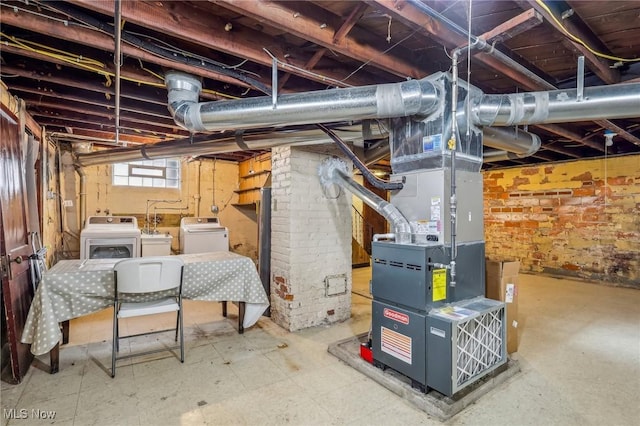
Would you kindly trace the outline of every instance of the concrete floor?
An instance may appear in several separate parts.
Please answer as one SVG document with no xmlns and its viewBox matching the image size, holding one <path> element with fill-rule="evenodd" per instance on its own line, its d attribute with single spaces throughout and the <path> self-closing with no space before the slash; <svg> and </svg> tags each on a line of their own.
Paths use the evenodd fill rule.
<svg viewBox="0 0 640 426">
<path fill-rule="evenodd" d="M 220 303 L 187 302 L 185 306 L 186 362 L 182 365 L 173 355 L 159 354 L 153 360 L 136 358 L 119 362 L 115 380 L 109 376 L 111 347 L 111 314 L 108 310 L 71 322 L 71 343 L 61 349 L 61 371 L 55 375 L 48 375 L 48 356 L 38 357 L 22 384 L 14 386 L 2 383 L 3 424 L 124 425 L 256 425 L 278 424 L 310 425 L 347 424 L 401 425 L 436 424 L 440 423 L 327 353 L 328 344 L 368 331 L 370 319 L 370 301 L 367 297 L 370 268 L 355 269 L 352 318 L 340 324 L 288 333 L 265 317 L 242 335 L 236 333 L 235 306 L 230 307 L 231 320 L 222 318 Z M 640 425 L 640 291 L 529 275 L 520 275 L 519 301 L 521 337 L 519 351 L 515 356 L 523 370 L 445 423 L 457 425 Z M 122 350 L 136 350 L 158 339 L 171 343 L 171 337 L 155 336 L 132 340 L 130 346 L 123 345 Z M 36 420 L 32 415 L 33 410 L 55 411 L 55 421 Z M 8 409 L 25 410 L 28 419 L 10 421 Z M 174 317 L 166 317 L 165 322 L 171 324 Z"/>
</svg>

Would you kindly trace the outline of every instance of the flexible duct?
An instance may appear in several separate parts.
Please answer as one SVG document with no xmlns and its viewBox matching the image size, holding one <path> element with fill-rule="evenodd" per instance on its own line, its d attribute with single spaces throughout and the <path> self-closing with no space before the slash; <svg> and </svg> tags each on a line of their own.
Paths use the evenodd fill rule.
<svg viewBox="0 0 640 426">
<path fill-rule="evenodd" d="M 321 163 L 319 170 L 320 180 L 323 185 L 333 183 L 338 185 L 349 191 L 385 218 L 391 225 L 395 235 L 396 242 L 401 243 L 411 243 L 411 227 L 409 223 L 402 213 L 393 205 L 366 188 L 356 182 L 349 176 L 346 164 L 342 161 L 336 158 L 329 158 Z"/>
<path fill-rule="evenodd" d="M 168 107 L 177 124 L 193 132 L 215 131 L 229 129 L 240 129 L 340 121 L 347 119 L 354 120 L 422 115 L 426 115 L 437 109 L 439 98 L 438 91 L 428 80 L 412 80 L 399 83 L 289 94 L 280 95 L 275 106 L 271 97 L 259 97 L 237 100 L 197 103 L 201 87 L 200 80 L 183 72 L 171 71 L 164 76 L 168 92 Z"/>
<path fill-rule="evenodd" d="M 331 138 L 341 150 L 353 163 L 367 181 L 376 188 L 384 190 L 399 190 L 403 188 L 403 182 L 390 182 L 380 179 L 371 172 L 367 167 L 349 148 L 332 130 L 320 124 L 316 125 Z"/>
<path fill-rule="evenodd" d="M 541 92 L 530 92 L 511 94 L 493 95 L 485 95 L 473 101 L 470 110 L 472 122 L 477 125 L 486 126 L 507 126 L 523 124 L 561 123 L 616 118 L 637 118 L 640 110 L 640 83 L 585 87 L 582 100 L 577 100 L 577 89 L 564 89 Z"/>
</svg>

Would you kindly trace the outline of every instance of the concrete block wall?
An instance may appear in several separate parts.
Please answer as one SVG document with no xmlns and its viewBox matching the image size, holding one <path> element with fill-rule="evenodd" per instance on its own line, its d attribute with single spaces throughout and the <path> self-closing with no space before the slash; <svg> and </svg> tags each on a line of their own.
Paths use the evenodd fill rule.
<svg viewBox="0 0 640 426">
<path fill-rule="evenodd" d="M 640 154 L 604 159 L 584 160 L 557 164 L 514 168 L 484 172 L 484 203 L 486 248 L 487 256 L 495 259 L 516 258 L 521 259 L 521 270 L 596 281 L 640 288 Z"/>
<path fill-rule="evenodd" d="M 292 147 L 272 148 L 272 224 L 271 281 L 271 319 L 287 330 L 293 331 L 322 324 L 327 324 L 348 319 L 351 311 L 351 195 L 342 190 L 322 191 L 317 172 L 318 164 L 328 156 Z M 326 281 L 333 284 L 328 293 L 341 293 L 327 296 Z"/>
</svg>

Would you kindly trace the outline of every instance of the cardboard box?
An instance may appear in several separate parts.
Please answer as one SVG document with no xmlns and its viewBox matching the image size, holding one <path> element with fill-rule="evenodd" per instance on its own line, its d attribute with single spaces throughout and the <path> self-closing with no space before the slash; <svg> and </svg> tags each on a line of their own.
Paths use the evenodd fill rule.
<svg viewBox="0 0 640 426">
<path fill-rule="evenodd" d="M 518 278 L 520 263 L 519 261 L 497 261 L 486 259 L 486 297 L 506 303 L 506 309 L 507 325 L 506 329 L 507 337 L 507 353 L 512 353 L 517 352 L 518 344 Z"/>
</svg>

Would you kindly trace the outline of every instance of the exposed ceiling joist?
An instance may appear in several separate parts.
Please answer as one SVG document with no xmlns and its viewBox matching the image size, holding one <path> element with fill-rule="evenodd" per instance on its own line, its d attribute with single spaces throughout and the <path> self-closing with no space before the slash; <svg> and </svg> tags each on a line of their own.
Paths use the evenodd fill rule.
<svg viewBox="0 0 640 426">
<path fill-rule="evenodd" d="M 592 51 L 594 49 L 611 56 L 612 54 L 597 36 L 591 32 L 575 10 L 566 10 L 566 18 L 562 17 L 563 13 L 553 13 L 554 4 L 549 3 L 548 5 L 535 0 L 528 0 L 525 2 L 520 2 L 523 7 L 529 6 L 534 8 L 539 13 L 557 30 L 564 34 L 571 33 L 571 38 L 564 38 L 563 42 L 578 50 L 584 56 L 589 68 L 605 82 L 609 84 L 617 83 L 621 81 L 620 74 L 617 69 L 611 68 L 607 62 L 595 55 Z M 562 22 L 556 17 L 560 16 Z M 580 39 L 583 43 L 575 41 Z M 549 13 L 550 10 L 553 14 Z"/>
<path fill-rule="evenodd" d="M 470 74 L 463 77 L 488 95 L 575 87 L 577 58 L 584 53 L 586 59 L 585 87 L 639 79 L 640 63 L 632 60 L 640 57 L 640 27 L 634 17 L 640 16 L 640 3 L 632 1 L 608 2 L 544 1 L 563 25 L 575 24 L 575 34 L 594 49 L 612 56 L 632 59 L 620 63 L 604 62 L 579 50 L 549 16 L 541 22 L 540 1 L 528 0 L 489 2 L 405 0 L 330 1 L 318 0 L 293 1 L 191 0 L 160 2 L 143 0 L 123 3 L 123 60 L 120 103 L 124 124 L 121 138 L 137 136 L 140 144 L 187 137 L 189 133 L 177 128 L 168 115 L 164 75 L 169 68 L 199 77 L 204 87 L 200 100 L 245 99 L 271 93 L 272 58 L 278 59 L 278 93 L 312 92 L 332 87 L 377 85 L 412 78 L 421 78 L 451 68 L 450 51 L 467 44 L 467 31 L 481 36 L 499 59 L 484 51 L 472 51 Z M 113 146 L 115 103 L 114 33 L 114 0 L 28 1 L 0 0 L 2 11 L 1 78 L 12 94 L 22 97 L 38 124 L 65 136 L 72 143 L 82 136 L 108 148 Z M 618 134 L 607 152 L 611 155 L 640 152 L 640 112 L 639 117 L 616 120 L 528 126 L 542 138 L 542 150 L 530 157 L 493 162 L 486 167 L 496 167 L 603 155 L 605 128 Z M 256 154 L 250 151 L 224 154 L 232 161 Z"/>
</svg>

